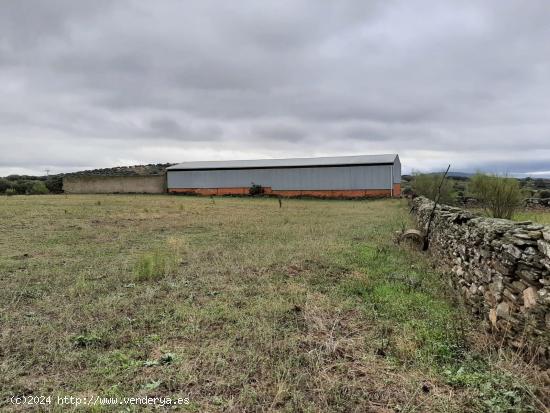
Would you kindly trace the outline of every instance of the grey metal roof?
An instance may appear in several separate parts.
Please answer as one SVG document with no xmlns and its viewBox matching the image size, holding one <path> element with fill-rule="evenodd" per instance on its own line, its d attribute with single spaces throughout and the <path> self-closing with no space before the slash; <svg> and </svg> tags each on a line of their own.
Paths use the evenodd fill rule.
<svg viewBox="0 0 550 413">
<path fill-rule="evenodd" d="M 168 167 L 167 170 L 189 170 L 212 169 L 242 169 L 265 168 L 313 167 L 314 166 L 327 166 L 360 165 L 393 164 L 398 156 L 397 154 L 381 154 L 377 155 L 364 155 L 331 157 L 301 158 L 275 159 L 239 160 L 217 161 L 205 161 L 185 162 Z"/>
</svg>

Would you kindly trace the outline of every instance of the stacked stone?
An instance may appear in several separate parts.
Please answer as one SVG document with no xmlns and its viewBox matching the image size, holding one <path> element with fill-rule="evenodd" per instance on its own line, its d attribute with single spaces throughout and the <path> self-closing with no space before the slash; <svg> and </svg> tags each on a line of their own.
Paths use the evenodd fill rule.
<svg viewBox="0 0 550 413">
<path fill-rule="evenodd" d="M 527 221 L 523 222 L 481 217 L 455 207 L 440 205 L 436 209 L 432 223 L 429 243 L 431 251 L 443 260 L 451 270 L 453 285 L 459 290 L 474 313 L 486 320 L 486 325 L 512 346 L 528 350 L 531 354 L 536 352 L 540 361 L 547 364 L 550 359 L 550 227 L 537 224 Z M 413 211 L 420 229 L 426 231 L 428 221 L 434 205 L 432 201 L 422 197 L 413 199 Z"/>
</svg>

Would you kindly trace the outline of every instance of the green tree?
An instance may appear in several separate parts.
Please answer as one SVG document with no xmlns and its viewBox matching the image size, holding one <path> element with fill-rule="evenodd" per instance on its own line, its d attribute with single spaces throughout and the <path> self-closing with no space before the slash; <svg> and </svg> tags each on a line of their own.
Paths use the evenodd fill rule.
<svg viewBox="0 0 550 413">
<path fill-rule="evenodd" d="M 468 188 L 470 192 L 482 205 L 487 213 L 492 217 L 499 218 L 511 219 L 517 208 L 521 205 L 523 198 L 519 183 L 517 179 L 504 176 L 492 175 L 478 173 L 471 178 Z"/>
<path fill-rule="evenodd" d="M 53 175 L 46 178 L 45 184 L 50 193 L 62 193 L 63 191 L 63 177 L 60 175 Z"/>
<path fill-rule="evenodd" d="M 454 204 L 456 195 L 453 189 L 453 186 L 451 181 L 445 178 L 442 184 L 443 174 L 430 174 L 414 173 L 414 175 L 411 186 L 414 193 L 419 196 L 424 196 L 432 200 L 435 200 L 438 193 L 439 187 L 441 183 L 441 189 L 439 202 L 443 204 Z"/>
<path fill-rule="evenodd" d="M 0 193 L 4 193 L 7 189 L 12 188 L 12 183 L 6 179 L 2 178 L 0 178 Z"/>
<path fill-rule="evenodd" d="M 37 181 L 32 184 L 32 185 L 29 192 L 31 194 L 46 194 L 49 192 L 44 182 L 40 181 Z"/>
</svg>

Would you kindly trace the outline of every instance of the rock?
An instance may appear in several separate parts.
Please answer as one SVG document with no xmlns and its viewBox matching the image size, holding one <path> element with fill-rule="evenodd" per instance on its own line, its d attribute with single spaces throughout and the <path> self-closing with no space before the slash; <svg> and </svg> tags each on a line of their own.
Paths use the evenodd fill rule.
<svg viewBox="0 0 550 413">
<path fill-rule="evenodd" d="M 521 258 L 522 252 L 519 248 L 511 244 L 505 244 L 503 245 L 502 246 L 503 250 L 507 252 L 513 257 L 517 259 Z"/>
<path fill-rule="evenodd" d="M 548 242 L 544 240 L 538 240 L 537 243 L 539 251 L 540 251 L 548 258 L 550 258 L 550 242 Z"/>
<path fill-rule="evenodd" d="M 511 286 L 514 291 L 514 292 L 521 293 L 527 288 L 527 286 L 525 282 L 518 280 L 516 280 L 511 283 Z"/>
<path fill-rule="evenodd" d="M 506 318 L 509 316 L 510 312 L 510 307 L 508 303 L 504 301 L 497 305 L 496 312 L 497 319 L 498 318 Z"/>
<path fill-rule="evenodd" d="M 529 246 L 524 250 L 523 254 L 529 256 L 536 255 L 537 253 L 537 252 L 534 247 Z"/>
<path fill-rule="evenodd" d="M 527 232 L 520 232 L 514 233 L 513 237 L 523 240 L 536 240 L 542 237 L 542 233 L 535 231 L 529 231 Z"/>
<path fill-rule="evenodd" d="M 517 301 L 518 297 L 515 293 L 514 295 L 513 293 L 509 288 L 505 288 L 503 292 L 503 295 L 509 299 L 510 301 L 515 302 Z"/>
<path fill-rule="evenodd" d="M 509 275 L 513 273 L 515 265 L 509 261 L 505 260 L 494 260 L 492 266 L 500 273 L 504 275 Z"/>
<path fill-rule="evenodd" d="M 529 287 L 523 291 L 523 299 L 525 308 L 527 309 L 535 307 L 537 304 L 537 290 L 533 287 Z"/>
<path fill-rule="evenodd" d="M 522 267 L 518 268 L 517 273 L 521 279 L 525 281 L 529 284 L 533 284 L 537 282 L 540 277 L 541 273 L 538 271 L 534 269 L 530 269 L 529 267 L 525 266 L 520 266 Z"/>
<path fill-rule="evenodd" d="M 495 278 L 493 282 L 489 285 L 489 289 L 493 292 L 497 292 L 498 293 L 502 292 L 503 288 L 504 288 L 503 285 L 502 279 L 498 278 Z"/>
</svg>

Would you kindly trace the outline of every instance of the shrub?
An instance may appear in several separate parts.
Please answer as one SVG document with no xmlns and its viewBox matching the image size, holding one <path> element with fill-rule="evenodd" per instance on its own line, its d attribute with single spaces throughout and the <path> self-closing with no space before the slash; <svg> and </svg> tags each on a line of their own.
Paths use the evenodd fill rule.
<svg viewBox="0 0 550 413">
<path fill-rule="evenodd" d="M 32 185 L 29 192 L 31 194 L 36 194 L 34 195 L 41 194 L 46 194 L 49 192 L 44 182 L 39 181 L 35 181 Z"/>
<path fill-rule="evenodd" d="M 4 193 L 8 196 L 16 195 L 17 193 L 17 191 L 13 188 L 10 188 L 6 189 Z"/>
<path fill-rule="evenodd" d="M 5 193 L 7 189 L 12 188 L 12 186 L 11 182 L 6 179 L 2 178 L 0 178 L 0 193 Z"/>
<path fill-rule="evenodd" d="M 134 270 L 137 280 L 154 280 L 159 279 L 171 273 L 174 266 L 173 258 L 169 256 L 169 254 L 161 250 L 158 250 L 151 253 L 147 253 L 141 256 L 136 264 Z"/>
<path fill-rule="evenodd" d="M 539 193 L 539 197 L 544 199 L 545 198 L 550 198 L 550 190 L 541 190 Z"/>
<path fill-rule="evenodd" d="M 260 185 L 253 183 L 249 189 L 249 194 L 252 196 L 260 195 L 264 193 L 264 188 Z"/>
<path fill-rule="evenodd" d="M 445 204 L 453 204 L 455 200 L 455 194 L 453 190 L 452 182 L 446 178 L 441 184 L 443 174 L 425 174 L 415 173 L 412 183 L 412 189 L 415 194 L 420 196 L 424 196 L 432 200 L 435 200 L 438 193 L 440 184 L 441 185 L 441 189 L 439 202 Z"/>
<path fill-rule="evenodd" d="M 165 248 L 159 248 L 151 252 L 143 254 L 136 263 L 134 269 L 134 274 L 138 280 L 157 280 L 174 273 L 178 265 L 181 255 L 186 247 L 181 239 L 173 238 L 168 238 Z"/>
<path fill-rule="evenodd" d="M 46 179 L 45 184 L 50 193 L 62 193 L 63 191 L 63 179 L 61 175 L 57 175 L 53 176 L 50 176 Z"/>
<path fill-rule="evenodd" d="M 13 182 L 12 187 L 16 190 L 17 194 L 27 194 L 31 192 L 32 185 L 35 183 L 32 181 L 20 180 L 16 180 L 18 181 L 11 181 Z"/>
<path fill-rule="evenodd" d="M 500 218 L 511 219 L 515 211 L 520 205 L 523 199 L 518 180 L 514 178 L 510 178 L 503 176 L 482 174 L 478 173 L 472 177 L 469 186 L 469 191 L 481 204 L 489 215 L 496 218 Z"/>
</svg>

